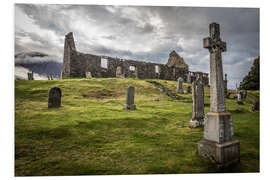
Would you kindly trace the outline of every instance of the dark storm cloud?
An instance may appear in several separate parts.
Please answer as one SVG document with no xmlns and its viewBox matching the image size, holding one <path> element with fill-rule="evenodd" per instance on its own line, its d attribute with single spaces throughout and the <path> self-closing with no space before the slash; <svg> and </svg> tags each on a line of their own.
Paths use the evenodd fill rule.
<svg viewBox="0 0 270 180">
<path fill-rule="evenodd" d="M 217 22 L 221 25 L 221 36 L 223 40 L 227 42 L 227 52 L 223 53 L 224 72 L 228 73 L 229 81 L 229 87 L 234 87 L 235 81 L 239 82 L 245 74 L 247 74 L 254 58 L 259 56 L 259 9 L 251 8 L 203 8 L 181 7 L 157 7 L 153 6 L 149 7 L 127 6 L 97 6 L 63 5 L 41 5 L 17 4 L 15 10 L 15 52 L 34 49 L 51 54 L 55 54 L 62 60 L 64 39 L 64 35 L 71 31 L 74 33 L 75 41 L 78 51 L 96 54 L 133 59 L 144 60 L 161 63 L 166 63 L 169 54 L 172 50 L 176 50 L 185 60 L 189 65 L 191 70 L 209 72 L 209 51 L 202 48 L 202 39 L 209 35 L 208 23 Z"/>
</svg>

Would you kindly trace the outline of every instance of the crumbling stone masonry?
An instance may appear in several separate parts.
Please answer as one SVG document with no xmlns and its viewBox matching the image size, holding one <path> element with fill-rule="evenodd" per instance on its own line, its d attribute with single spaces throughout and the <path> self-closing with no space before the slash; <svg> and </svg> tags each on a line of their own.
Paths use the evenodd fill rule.
<svg viewBox="0 0 270 180">
<path fill-rule="evenodd" d="M 156 63 L 139 61 L 131 60 L 127 60 L 105 56 L 100 56 L 89 54 L 80 53 L 76 49 L 72 31 L 65 36 L 65 40 L 63 61 L 62 74 L 62 78 L 73 78 L 77 77 L 82 78 L 86 77 L 86 72 L 91 72 L 92 77 L 128 77 L 146 79 L 157 79 L 172 80 L 176 80 L 180 77 L 184 78 L 184 82 L 186 82 L 188 73 L 192 73 L 188 69 L 189 67 L 179 55 L 174 51 L 171 52 L 167 64 L 160 64 Z M 197 72 L 193 72 L 194 75 L 198 74 L 203 74 L 203 80 L 206 86 L 208 85 L 209 79 L 207 73 Z"/>
</svg>

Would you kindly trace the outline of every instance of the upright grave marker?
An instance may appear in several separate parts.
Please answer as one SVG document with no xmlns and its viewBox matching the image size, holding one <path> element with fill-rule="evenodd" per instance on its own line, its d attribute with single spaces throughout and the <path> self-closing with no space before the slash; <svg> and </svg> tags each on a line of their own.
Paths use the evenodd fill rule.
<svg viewBox="0 0 270 180">
<path fill-rule="evenodd" d="M 210 80 L 211 84 L 210 89 L 210 111 L 211 112 L 207 113 L 204 125 L 204 138 L 198 142 L 198 151 L 199 155 L 209 159 L 220 167 L 225 166 L 234 162 L 239 162 L 240 158 L 240 144 L 238 140 L 234 140 L 234 133 L 232 117 L 231 113 L 226 112 L 226 108 L 224 94 L 223 67 L 222 69 L 222 57 L 221 53 L 226 51 L 226 43 L 222 41 L 220 37 L 220 33 L 219 24 L 215 23 L 211 23 L 209 27 L 210 31 L 210 37 L 204 38 L 204 48 L 208 49 L 210 53 Z"/>
<path fill-rule="evenodd" d="M 188 72 L 187 77 L 187 83 L 189 83 L 190 85 L 191 81 L 191 74 L 192 73 Z"/>
<path fill-rule="evenodd" d="M 49 92 L 48 103 L 48 108 L 56 108 L 61 106 L 61 99 L 62 93 L 60 88 L 58 87 L 54 87 L 52 88 L 51 88 Z"/>
<path fill-rule="evenodd" d="M 189 126 L 194 128 L 199 126 L 202 125 L 203 125 L 204 117 L 204 85 L 200 76 L 199 78 L 195 79 L 192 84 L 192 98 L 193 102 L 192 105 L 192 118 L 189 124 Z"/>
<path fill-rule="evenodd" d="M 126 104 L 124 106 L 125 109 L 130 110 L 134 110 L 136 109 L 136 105 L 134 104 L 134 100 L 135 88 L 131 86 L 130 85 L 127 89 Z"/>
<path fill-rule="evenodd" d="M 187 93 L 191 93 L 191 86 L 188 86 L 187 89 Z"/>
<path fill-rule="evenodd" d="M 177 92 L 182 93 L 183 93 L 183 78 L 179 77 L 178 79 Z"/>
</svg>

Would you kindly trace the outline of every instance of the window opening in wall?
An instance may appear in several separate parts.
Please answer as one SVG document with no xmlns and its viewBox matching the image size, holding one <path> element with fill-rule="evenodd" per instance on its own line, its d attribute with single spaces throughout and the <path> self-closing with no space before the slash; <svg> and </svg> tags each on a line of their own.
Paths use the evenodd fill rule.
<svg viewBox="0 0 270 180">
<path fill-rule="evenodd" d="M 101 60 L 101 67 L 107 69 L 108 67 L 108 60 L 103 58 Z"/>
<path fill-rule="evenodd" d="M 131 71 L 135 71 L 135 66 L 129 66 L 129 70 Z"/>
<path fill-rule="evenodd" d="M 155 65 L 155 73 L 159 73 L 159 66 L 157 65 Z"/>
</svg>

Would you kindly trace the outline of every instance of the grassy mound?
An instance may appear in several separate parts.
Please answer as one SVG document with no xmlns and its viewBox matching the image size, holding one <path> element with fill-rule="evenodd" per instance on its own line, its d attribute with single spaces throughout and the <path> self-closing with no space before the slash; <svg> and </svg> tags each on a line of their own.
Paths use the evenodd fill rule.
<svg viewBox="0 0 270 180">
<path fill-rule="evenodd" d="M 203 136 L 203 128 L 190 129 L 188 125 L 191 118 L 192 106 L 192 99 L 191 94 L 178 94 L 182 100 L 176 100 L 167 96 L 154 86 L 145 80 L 108 78 L 95 78 L 91 79 L 75 79 L 44 81 L 15 81 L 15 176 L 64 175 L 121 174 L 205 173 L 210 172 L 259 172 L 259 112 L 251 112 L 251 102 L 260 95 L 258 91 L 248 91 L 248 95 L 244 105 L 238 105 L 235 99 L 226 99 L 227 110 L 232 113 L 235 132 L 235 139 L 240 140 L 241 162 L 226 169 L 219 170 L 209 162 L 197 155 L 197 143 Z M 57 109 L 48 109 L 48 92 L 50 88 L 58 85 L 62 90 L 62 107 Z M 126 90 L 128 86 L 135 86 L 135 103 L 138 109 L 134 111 L 122 110 L 125 102 Z M 176 94 L 176 81 L 157 80 L 157 81 Z M 209 88 L 205 88 L 205 113 L 209 112 Z M 185 89 L 188 84 L 184 84 Z"/>
</svg>

